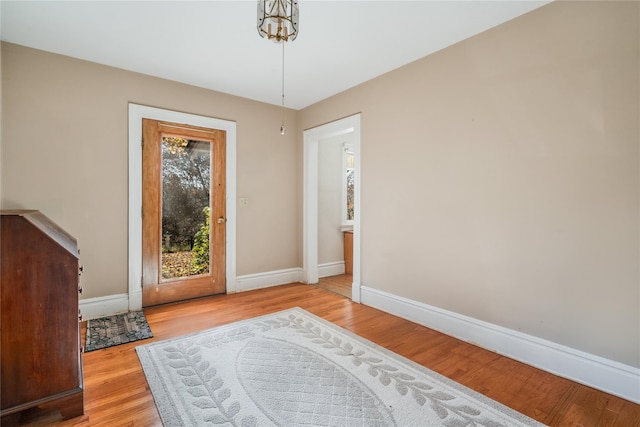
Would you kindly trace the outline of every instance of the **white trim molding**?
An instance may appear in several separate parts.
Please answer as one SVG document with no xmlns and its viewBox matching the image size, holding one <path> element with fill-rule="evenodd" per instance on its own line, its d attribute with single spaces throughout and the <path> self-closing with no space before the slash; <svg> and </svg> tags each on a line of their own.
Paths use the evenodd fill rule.
<svg viewBox="0 0 640 427">
<path fill-rule="evenodd" d="M 147 118 L 222 130 L 226 132 L 226 256 L 226 286 L 227 292 L 236 292 L 236 122 L 162 109 L 130 103 L 128 108 L 129 162 L 129 194 L 128 233 L 129 239 L 128 298 L 129 310 L 139 310 L 142 306 L 142 220 L 141 216 L 142 200 L 142 119 Z"/>
<path fill-rule="evenodd" d="M 126 312 L 129 310 L 129 298 L 127 294 L 117 294 L 106 296 L 79 300 L 79 306 L 83 321 L 84 320 L 89 320 Z"/>
<path fill-rule="evenodd" d="M 328 277 L 337 275 L 341 275 L 345 274 L 345 261 L 339 261 L 338 262 L 326 263 L 318 265 L 318 274 L 319 278 Z"/>
<path fill-rule="evenodd" d="M 640 369 L 506 328 L 455 313 L 362 285 L 361 290 L 361 303 L 379 309 L 497 353 L 565 378 L 609 393 L 636 403 L 640 403 Z"/>
<path fill-rule="evenodd" d="M 300 268 L 292 268 L 290 269 L 286 269 L 268 272 L 245 275 L 236 277 L 236 287 L 232 290 L 227 290 L 228 293 L 245 291 L 292 283 L 297 283 L 301 281 L 302 271 Z"/>
</svg>

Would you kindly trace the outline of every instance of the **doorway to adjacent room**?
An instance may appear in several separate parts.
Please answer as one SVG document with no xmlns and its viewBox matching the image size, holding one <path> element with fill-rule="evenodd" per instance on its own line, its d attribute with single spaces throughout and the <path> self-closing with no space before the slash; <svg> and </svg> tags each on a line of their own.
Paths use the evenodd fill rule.
<svg viewBox="0 0 640 427">
<path fill-rule="evenodd" d="M 333 266 L 323 263 L 319 265 L 319 246 L 321 242 L 319 224 L 324 218 L 319 216 L 320 195 L 319 184 L 321 174 L 320 169 L 320 147 L 324 142 L 337 140 L 349 135 L 349 145 L 351 174 L 352 184 L 352 194 L 345 198 L 345 213 L 349 204 L 352 212 L 349 230 L 335 230 L 343 240 L 343 232 L 350 231 L 352 240 L 352 250 L 344 250 L 345 268 L 347 263 L 352 264 L 351 289 L 350 296 L 353 301 L 360 302 L 361 273 L 360 266 L 360 220 L 361 216 L 360 205 L 360 171 L 361 167 L 360 146 L 360 113 L 314 128 L 304 131 L 304 197 L 303 220 L 303 282 L 310 284 L 317 284 L 323 276 L 329 275 L 324 272 Z M 347 259 L 352 253 L 352 261 Z"/>
</svg>

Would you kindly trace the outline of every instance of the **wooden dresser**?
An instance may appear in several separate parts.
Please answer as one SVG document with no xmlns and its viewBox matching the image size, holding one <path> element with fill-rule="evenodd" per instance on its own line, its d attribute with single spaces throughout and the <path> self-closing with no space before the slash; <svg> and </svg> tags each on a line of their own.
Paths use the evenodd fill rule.
<svg viewBox="0 0 640 427">
<path fill-rule="evenodd" d="M 0 271 L 1 285 L 0 294 L 1 308 L 0 339 L 1 367 L 1 410 L 2 422 L 13 420 L 25 409 L 58 410 L 65 420 L 83 414 L 83 378 L 79 330 L 79 253 L 75 239 L 38 211 L 2 211 L 0 218 Z"/>
</svg>

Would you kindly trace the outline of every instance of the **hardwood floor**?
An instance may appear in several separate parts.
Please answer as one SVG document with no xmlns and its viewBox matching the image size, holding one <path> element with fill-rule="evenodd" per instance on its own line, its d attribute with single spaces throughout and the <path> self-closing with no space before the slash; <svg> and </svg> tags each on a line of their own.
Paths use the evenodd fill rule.
<svg viewBox="0 0 640 427">
<path fill-rule="evenodd" d="M 559 426 L 640 426 L 640 406 L 613 396 L 561 378 L 463 342 L 410 322 L 363 305 L 352 303 L 349 299 L 313 286 L 298 284 L 292 284 L 260 290 L 205 298 L 183 303 L 160 306 L 144 310 L 155 338 L 83 354 L 85 381 L 85 415 L 64 422 L 56 420 L 56 414 L 25 414 L 22 424 L 73 426 L 160 426 L 161 422 L 134 348 L 140 344 L 182 335 L 240 320 L 297 306 L 302 308 L 406 357 L 548 425 Z"/>
<path fill-rule="evenodd" d="M 353 276 L 349 274 L 342 274 L 344 275 L 339 275 L 320 278 L 318 284 L 312 285 L 322 289 L 323 289 L 351 299 L 352 295 L 352 288 Z"/>
</svg>

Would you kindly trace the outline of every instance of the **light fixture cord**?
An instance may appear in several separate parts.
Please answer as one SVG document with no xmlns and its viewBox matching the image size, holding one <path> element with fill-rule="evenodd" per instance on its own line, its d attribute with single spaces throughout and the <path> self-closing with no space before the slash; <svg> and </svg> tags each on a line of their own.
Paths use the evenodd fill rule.
<svg viewBox="0 0 640 427">
<path fill-rule="evenodd" d="M 281 134 L 285 135 L 284 134 L 285 130 L 284 122 L 285 90 L 285 42 L 282 42 L 282 88 L 281 111 Z"/>
</svg>

